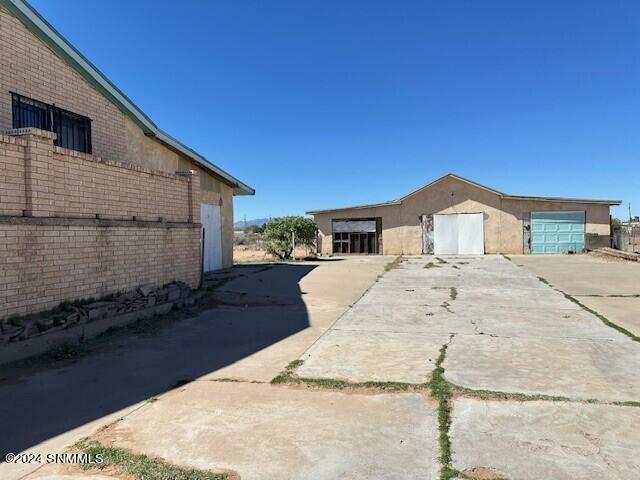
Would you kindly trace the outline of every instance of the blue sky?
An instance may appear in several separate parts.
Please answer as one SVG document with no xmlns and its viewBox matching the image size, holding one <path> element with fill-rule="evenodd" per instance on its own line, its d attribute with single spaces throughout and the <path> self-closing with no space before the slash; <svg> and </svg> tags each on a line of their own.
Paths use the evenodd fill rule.
<svg viewBox="0 0 640 480">
<path fill-rule="evenodd" d="M 625 217 L 629 200 L 635 215 L 640 213 L 640 2 L 632 1 L 440 1 L 172 1 L 151 0 L 92 2 L 84 0 L 33 0 L 31 4 L 164 129 L 258 190 L 255 197 L 236 197 L 235 219 L 297 214 L 312 209 L 393 199 L 449 171 L 509 193 L 622 199 L 625 203 L 613 213 Z"/>
</svg>

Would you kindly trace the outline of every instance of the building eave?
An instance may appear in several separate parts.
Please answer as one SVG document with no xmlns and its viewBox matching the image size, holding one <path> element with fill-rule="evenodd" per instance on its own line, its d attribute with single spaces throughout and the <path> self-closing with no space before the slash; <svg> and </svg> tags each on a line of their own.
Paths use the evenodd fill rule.
<svg viewBox="0 0 640 480">
<path fill-rule="evenodd" d="M 569 198 L 565 197 L 551 197 L 531 196 L 509 195 L 502 195 L 502 199 L 517 200 L 521 200 L 525 201 L 529 200 L 534 201 L 542 201 L 566 203 L 579 203 L 600 204 L 612 206 L 618 206 L 622 204 L 621 200 L 592 199 Z"/>
<path fill-rule="evenodd" d="M 314 215 L 335 212 L 349 210 L 360 209 L 377 208 L 396 205 L 402 204 L 400 200 L 394 200 L 386 202 L 371 204 L 364 204 L 351 206 L 341 207 L 329 209 L 316 210 L 312 210 L 305 212 L 308 215 Z"/>
<path fill-rule="evenodd" d="M 15 16 L 35 35 L 55 53 L 79 73 L 82 77 L 141 128 L 147 136 L 154 137 L 179 151 L 207 170 L 217 175 L 226 183 L 234 188 L 234 195 L 255 195 L 255 190 L 234 177 L 173 137 L 164 132 L 93 64 L 83 55 L 59 32 L 31 6 L 25 0 L 0 0 L 0 4 L 6 8 Z"/>
</svg>

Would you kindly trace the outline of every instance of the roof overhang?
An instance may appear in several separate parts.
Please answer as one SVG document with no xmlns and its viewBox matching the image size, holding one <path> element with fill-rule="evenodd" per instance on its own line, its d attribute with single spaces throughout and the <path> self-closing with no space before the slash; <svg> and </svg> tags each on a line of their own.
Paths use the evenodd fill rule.
<svg viewBox="0 0 640 480">
<path fill-rule="evenodd" d="M 386 202 L 374 204 L 366 204 L 351 206 L 342 207 L 330 209 L 314 210 L 304 212 L 309 215 L 314 215 L 341 211 L 359 209 L 377 208 L 401 204 L 401 200 L 394 200 Z"/>
<path fill-rule="evenodd" d="M 140 127 L 147 136 L 154 137 L 190 158 L 195 162 L 234 188 L 234 195 L 255 195 L 255 190 L 207 160 L 207 159 L 157 127 L 153 121 L 120 90 L 93 64 L 83 55 L 34 9 L 25 0 L 0 0 L 0 4 L 6 8 L 22 22 L 34 34 L 61 58 L 65 61 L 96 89 Z"/>
<path fill-rule="evenodd" d="M 589 199 L 570 198 L 560 197 L 549 197 L 529 196 L 507 195 L 502 195 L 502 198 L 512 200 L 524 200 L 556 202 L 573 203 L 579 203 L 600 204 L 612 206 L 617 206 L 622 204 L 622 200 L 611 200 Z"/>
</svg>

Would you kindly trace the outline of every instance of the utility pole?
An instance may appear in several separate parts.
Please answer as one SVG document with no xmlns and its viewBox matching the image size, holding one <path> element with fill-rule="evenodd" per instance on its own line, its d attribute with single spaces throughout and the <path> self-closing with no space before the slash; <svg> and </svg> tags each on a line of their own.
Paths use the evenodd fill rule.
<svg viewBox="0 0 640 480">
<path fill-rule="evenodd" d="M 632 245 L 631 251 L 635 252 L 636 251 L 635 244 L 635 238 L 633 225 L 632 220 L 631 208 L 631 204 L 630 201 L 628 206 L 629 210 L 629 223 L 627 231 L 628 231 L 629 239 L 629 245 Z"/>
</svg>

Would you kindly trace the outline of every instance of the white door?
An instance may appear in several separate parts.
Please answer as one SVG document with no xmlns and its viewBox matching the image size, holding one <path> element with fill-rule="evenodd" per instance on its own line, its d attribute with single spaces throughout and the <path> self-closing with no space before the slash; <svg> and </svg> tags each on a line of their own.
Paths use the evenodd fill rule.
<svg viewBox="0 0 640 480">
<path fill-rule="evenodd" d="M 202 234 L 204 238 L 203 257 L 203 266 L 204 272 L 222 269 L 221 213 L 219 205 L 201 204 L 201 214 Z"/>
<path fill-rule="evenodd" d="M 470 214 L 446 214 L 434 215 L 434 254 L 484 254 L 484 240 L 483 217 L 483 213 L 474 213 Z"/>
</svg>

